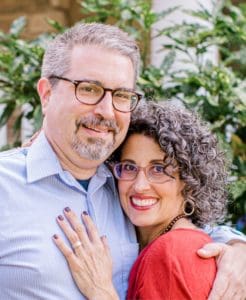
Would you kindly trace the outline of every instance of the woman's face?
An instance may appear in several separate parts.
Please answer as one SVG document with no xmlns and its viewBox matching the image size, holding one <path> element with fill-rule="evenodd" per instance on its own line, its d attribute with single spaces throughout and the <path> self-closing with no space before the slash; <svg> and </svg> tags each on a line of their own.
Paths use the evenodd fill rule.
<svg viewBox="0 0 246 300">
<path fill-rule="evenodd" d="M 121 204 L 126 214 L 134 225 L 138 227 L 149 227 L 150 230 L 159 230 L 166 226 L 173 218 L 182 212 L 182 208 L 183 198 L 181 192 L 185 184 L 179 179 L 178 172 L 174 172 L 171 166 L 169 167 L 169 174 L 172 173 L 173 178 L 167 176 L 163 183 L 156 183 L 150 182 L 146 177 L 144 170 L 140 169 L 136 178 L 129 181 L 118 180 L 118 185 Z M 122 150 L 121 162 L 133 163 L 140 167 L 159 164 L 154 168 L 154 172 L 161 172 L 160 164 L 162 165 L 165 154 L 154 140 L 150 137 L 139 134 L 133 134 L 126 141 Z M 127 164 L 125 169 L 129 168 Z"/>
</svg>

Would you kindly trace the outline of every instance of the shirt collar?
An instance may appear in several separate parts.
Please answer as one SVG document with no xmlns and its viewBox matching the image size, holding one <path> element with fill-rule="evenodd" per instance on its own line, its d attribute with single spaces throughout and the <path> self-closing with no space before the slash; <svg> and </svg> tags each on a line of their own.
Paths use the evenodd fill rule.
<svg viewBox="0 0 246 300">
<path fill-rule="evenodd" d="M 98 176 L 103 176 L 107 178 L 108 179 L 106 179 L 110 187 L 114 194 L 114 196 L 117 200 L 118 198 L 118 191 L 116 185 L 115 178 L 107 165 L 103 164 L 98 168 Z"/>
<path fill-rule="evenodd" d="M 61 166 L 57 157 L 47 139 L 43 131 L 42 130 L 28 150 L 26 159 L 27 173 L 27 182 L 30 183 L 46 177 L 63 172 Z"/>
<path fill-rule="evenodd" d="M 43 131 L 41 131 L 37 138 L 34 141 L 32 145 L 28 148 L 27 153 L 26 161 L 27 175 L 27 182 L 30 183 L 37 181 L 43 178 L 57 174 L 60 174 L 62 178 L 66 172 L 66 176 L 68 172 L 63 170 L 57 157 L 54 151 L 48 141 Z M 97 181 L 108 181 L 115 193 L 115 189 L 114 180 L 112 174 L 106 165 L 102 164 L 98 167 L 96 174 Z"/>
</svg>

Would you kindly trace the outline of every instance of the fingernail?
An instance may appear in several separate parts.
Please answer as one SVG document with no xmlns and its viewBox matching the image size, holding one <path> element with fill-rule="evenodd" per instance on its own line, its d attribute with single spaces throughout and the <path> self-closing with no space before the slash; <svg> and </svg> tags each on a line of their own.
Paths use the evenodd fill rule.
<svg viewBox="0 0 246 300">
<path fill-rule="evenodd" d="M 89 214 L 85 211 L 83 211 L 83 215 L 87 216 Z"/>
<path fill-rule="evenodd" d="M 58 239 L 58 235 L 56 234 L 54 234 L 53 237 L 54 239 Z"/>
<path fill-rule="evenodd" d="M 64 217 L 61 215 L 59 215 L 58 218 L 61 222 L 62 221 L 64 220 Z"/>
<path fill-rule="evenodd" d="M 203 255 L 207 255 L 209 253 L 204 249 L 200 249 L 198 250 L 199 254 Z"/>
<path fill-rule="evenodd" d="M 65 209 L 63 209 L 67 212 L 70 212 L 71 211 L 70 207 L 65 207 Z"/>
</svg>

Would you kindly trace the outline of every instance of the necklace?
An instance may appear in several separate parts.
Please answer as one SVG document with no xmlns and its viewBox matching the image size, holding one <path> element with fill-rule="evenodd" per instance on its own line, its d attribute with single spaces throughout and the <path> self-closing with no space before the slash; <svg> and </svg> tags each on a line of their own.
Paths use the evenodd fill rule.
<svg viewBox="0 0 246 300">
<path fill-rule="evenodd" d="M 185 214 L 182 214 L 178 215 L 174 218 L 173 218 L 169 224 L 161 231 L 159 236 L 168 232 L 169 232 L 177 221 L 182 218 L 185 218 L 186 216 Z"/>
<path fill-rule="evenodd" d="M 177 221 L 182 218 L 186 218 L 187 217 L 184 213 L 179 215 L 178 215 L 172 219 L 168 225 L 156 235 L 153 237 L 152 237 L 151 241 L 147 242 L 149 243 L 155 239 L 168 232 L 169 232 Z M 142 250 L 147 244 L 148 243 L 142 244 L 140 242 L 140 250 Z"/>
</svg>

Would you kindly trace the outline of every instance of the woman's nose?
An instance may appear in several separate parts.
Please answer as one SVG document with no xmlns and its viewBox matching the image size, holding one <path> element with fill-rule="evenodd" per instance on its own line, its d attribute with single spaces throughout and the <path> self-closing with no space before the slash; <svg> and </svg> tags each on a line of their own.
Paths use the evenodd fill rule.
<svg viewBox="0 0 246 300">
<path fill-rule="evenodd" d="M 140 170 L 133 184 L 133 186 L 136 192 L 141 192 L 145 190 L 149 189 L 150 185 L 148 180 L 146 176 L 144 171 L 142 170 Z"/>
</svg>

